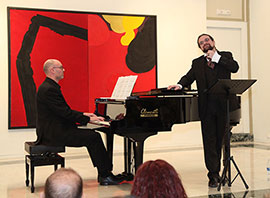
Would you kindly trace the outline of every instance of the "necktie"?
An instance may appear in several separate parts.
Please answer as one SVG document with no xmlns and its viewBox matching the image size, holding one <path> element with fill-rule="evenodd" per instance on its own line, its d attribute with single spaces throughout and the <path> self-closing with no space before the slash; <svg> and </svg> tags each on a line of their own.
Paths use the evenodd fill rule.
<svg viewBox="0 0 270 198">
<path fill-rule="evenodd" d="M 207 62 L 207 63 L 210 68 L 213 69 L 214 69 L 215 65 L 215 63 L 210 60 Z"/>
</svg>

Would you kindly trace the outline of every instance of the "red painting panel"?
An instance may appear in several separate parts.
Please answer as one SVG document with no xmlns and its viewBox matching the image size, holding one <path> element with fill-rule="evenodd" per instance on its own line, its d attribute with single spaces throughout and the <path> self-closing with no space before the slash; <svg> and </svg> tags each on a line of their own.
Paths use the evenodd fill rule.
<svg viewBox="0 0 270 198">
<path fill-rule="evenodd" d="M 65 35 L 63 36 L 40 24 L 32 50 L 30 54 L 31 67 L 33 71 L 32 75 L 36 88 L 36 90 L 43 81 L 45 77 L 43 70 L 43 63 L 49 58 L 55 58 L 60 60 L 63 64 L 66 70 L 64 79 L 60 83 L 64 95 L 68 103 L 73 107 L 81 111 L 87 111 L 89 107 L 88 88 L 88 66 L 87 55 L 88 47 L 87 41 L 71 36 Z M 28 127 L 24 102 L 22 95 L 22 88 L 18 76 L 18 72 L 16 66 L 17 57 L 22 45 L 23 40 L 26 33 L 29 29 L 32 17 L 39 15 L 45 16 L 87 29 L 87 15 L 75 13 L 53 12 L 26 10 L 21 10 L 11 9 L 9 13 L 10 15 L 10 90 L 10 107 L 9 116 L 10 128 L 23 127 Z"/>
</svg>

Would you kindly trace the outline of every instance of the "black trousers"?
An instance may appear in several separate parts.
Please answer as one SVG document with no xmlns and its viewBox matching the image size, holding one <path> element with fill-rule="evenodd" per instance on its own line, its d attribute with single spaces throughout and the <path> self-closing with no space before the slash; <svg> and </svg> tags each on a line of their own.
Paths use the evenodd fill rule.
<svg viewBox="0 0 270 198">
<path fill-rule="evenodd" d="M 206 168 L 208 169 L 208 175 L 209 179 L 220 176 L 219 175 L 221 162 L 221 155 L 223 140 L 226 129 L 226 111 L 225 111 L 220 108 L 220 104 L 216 101 L 215 100 L 213 101 L 209 101 L 208 103 L 206 116 L 202 119 L 201 120 L 202 136 L 203 138 L 204 156 Z"/>
<path fill-rule="evenodd" d="M 73 129 L 70 131 L 68 131 L 69 135 L 65 138 L 64 142 L 65 146 L 76 147 L 80 147 L 84 146 L 86 147 L 91 158 L 93 163 L 94 167 L 97 167 L 98 171 L 99 174 L 103 175 L 111 171 L 112 171 L 112 163 L 109 159 L 109 157 L 102 140 L 101 135 L 93 130 L 89 129 Z"/>
</svg>

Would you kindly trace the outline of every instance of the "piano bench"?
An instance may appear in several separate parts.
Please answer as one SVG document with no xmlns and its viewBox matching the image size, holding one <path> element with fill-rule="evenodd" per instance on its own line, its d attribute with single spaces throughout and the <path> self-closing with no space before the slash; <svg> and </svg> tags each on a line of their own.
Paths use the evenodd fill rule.
<svg viewBox="0 0 270 198">
<path fill-rule="evenodd" d="M 61 167 L 65 167 L 65 158 L 59 155 L 58 153 L 63 152 L 65 152 L 65 147 L 63 146 L 55 146 L 37 145 L 33 142 L 25 142 L 25 151 L 29 154 L 25 155 L 26 176 L 26 186 L 29 186 L 29 168 L 30 166 L 31 176 L 31 193 L 33 193 L 35 188 L 34 185 L 34 170 L 36 166 L 39 166 L 54 165 L 54 170 L 57 170 L 59 163 Z"/>
</svg>

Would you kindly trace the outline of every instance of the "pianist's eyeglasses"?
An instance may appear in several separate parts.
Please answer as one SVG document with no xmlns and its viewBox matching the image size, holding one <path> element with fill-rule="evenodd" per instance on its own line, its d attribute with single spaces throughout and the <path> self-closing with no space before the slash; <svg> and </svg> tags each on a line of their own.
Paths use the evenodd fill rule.
<svg viewBox="0 0 270 198">
<path fill-rule="evenodd" d="M 63 66 L 58 66 L 60 67 L 52 67 L 54 68 L 58 68 L 62 70 L 64 69 Z"/>
</svg>

